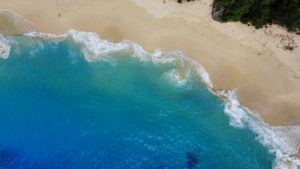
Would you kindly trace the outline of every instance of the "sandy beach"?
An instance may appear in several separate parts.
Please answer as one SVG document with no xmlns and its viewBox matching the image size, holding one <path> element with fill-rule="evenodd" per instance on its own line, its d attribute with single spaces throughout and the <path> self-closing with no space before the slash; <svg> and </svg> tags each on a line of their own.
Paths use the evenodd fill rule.
<svg viewBox="0 0 300 169">
<path fill-rule="evenodd" d="M 264 121 L 272 125 L 279 126 L 300 124 L 300 36 L 287 32 L 282 28 L 275 26 L 258 30 L 239 23 L 219 23 L 212 20 L 211 15 L 211 0 L 197 1 L 189 3 L 179 4 L 172 0 L 147 0 L 53 0 L 42 1 L 38 0 L 0 0 L 0 9 L 9 9 L 21 15 L 13 17 L 6 12 L 0 13 L 0 19 L 1 23 L 0 30 L 4 35 L 19 35 L 26 32 L 35 31 L 58 34 L 64 33 L 71 29 L 89 32 L 97 32 L 101 38 L 114 42 L 119 42 L 125 39 L 133 41 L 139 44 L 149 51 L 153 51 L 157 48 L 164 50 L 178 49 L 183 51 L 190 57 L 202 64 L 209 73 L 215 89 L 233 89 L 238 88 L 238 96 L 241 104 L 259 113 Z M 293 47 L 292 51 L 285 49 L 287 44 Z M 22 20 L 21 16 L 27 19 L 31 24 Z M 9 25 L 8 29 L 2 25 Z"/>
</svg>

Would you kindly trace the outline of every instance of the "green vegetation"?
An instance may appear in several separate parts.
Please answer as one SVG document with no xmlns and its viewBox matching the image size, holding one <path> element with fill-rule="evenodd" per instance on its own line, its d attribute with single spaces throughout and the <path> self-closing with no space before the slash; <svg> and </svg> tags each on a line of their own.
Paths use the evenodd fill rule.
<svg viewBox="0 0 300 169">
<path fill-rule="evenodd" d="M 290 31 L 294 31 L 300 34 L 300 0 L 214 0 L 213 9 L 212 15 L 214 19 L 222 22 L 235 21 L 240 21 L 246 24 L 255 26 L 257 28 L 261 28 L 270 24 L 276 24 L 285 27 Z M 194 1 L 195 0 L 177 0 L 178 3 Z"/>
<path fill-rule="evenodd" d="M 220 21 L 224 22 L 231 21 L 240 21 L 246 24 L 251 24 L 257 28 L 261 28 L 269 24 L 277 24 L 286 27 L 290 31 L 300 31 L 300 0 L 214 0 L 213 11 L 213 18 Z"/>
</svg>

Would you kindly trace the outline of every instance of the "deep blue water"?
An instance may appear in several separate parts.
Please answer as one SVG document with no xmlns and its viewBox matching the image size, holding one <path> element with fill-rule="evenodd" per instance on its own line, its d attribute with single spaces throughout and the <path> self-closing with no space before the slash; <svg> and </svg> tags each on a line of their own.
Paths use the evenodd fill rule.
<svg viewBox="0 0 300 169">
<path fill-rule="evenodd" d="M 12 44 L 11 54 L 8 59 L 0 59 L 0 167 L 5 168 L 27 169 L 32 168 L 50 169 L 71 168 L 78 169 L 109 168 L 155 168 L 159 169 L 166 168 L 174 169 L 187 168 L 214 169 L 267 169 L 272 168 L 274 156 L 255 139 L 256 135 L 248 129 L 235 128 L 229 125 L 229 119 L 224 113 L 224 102 L 209 92 L 193 71 L 185 86 L 179 86 L 166 77 L 165 73 L 177 67 L 171 64 L 154 64 L 149 61 L 141 61 L 130 54 L 117 52 L 109 54 L 112 60 L 87 62 L 84 58 L 79 46 L 70 40 L 56 43 L 31 38 L 17 37 L 10 37 Z"/>
</svg>

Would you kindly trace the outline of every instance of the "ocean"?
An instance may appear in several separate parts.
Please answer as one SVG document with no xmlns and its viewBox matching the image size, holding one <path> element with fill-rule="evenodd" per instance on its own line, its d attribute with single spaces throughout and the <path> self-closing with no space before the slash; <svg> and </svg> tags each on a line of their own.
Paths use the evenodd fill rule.
<svg viewBox="0 0 300 169">
<path fill-rule="evenodd" d="M 97 35 L 93 33 L 71 31 L 60 36 L 38 33 L 33 33 L 22 36 L 15 36 L 7 37 L 3 43 L 9 44 L 9 55 L 0 59 L 0 168 L 29 169 L 33 168 L 50 169 L 70 168 L 75 169 L 116 169 L 120 168 L 167 169 L 261 169 L 282 168 L 286 167 L 284 162 L 296 160 L 286 150 L 287 143 L 273 141 L 277 137 L 275 130 L 263 122 L 246 108 L 241 107 L 236 99 L 230 100 L 234 94 L 227 91 L 213 91 L 209 77 L 202 66 L 185 56 L 183 52 L 174 50 L 164 52 L 157 50 L 152 54 L 143 50 L 141 46 L 129 41 L 115 44 L 99 39 Z M 228 97 L 221 100 L 220 95 Z M 276 134 L 272 137 L 268 134 Z"/>
</svg>

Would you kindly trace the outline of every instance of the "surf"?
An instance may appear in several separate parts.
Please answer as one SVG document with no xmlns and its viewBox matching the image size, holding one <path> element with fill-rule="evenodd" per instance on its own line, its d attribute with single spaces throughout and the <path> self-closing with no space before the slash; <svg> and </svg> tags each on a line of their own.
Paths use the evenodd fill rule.
<svg viewBox="0 0 300 169">
<path fill-rule="evenodd" d="M 178 97 L 182 94 L 190 94 L 186 99 L 193 96 L 190 92 L 184 93 L 190 90 L 196 92 L 200 95 L 203 94 L 209 98 L 216 96 L 215 100 L 219 100 L 215 106 L 224 106 L 222 110 L 229 118 L 228 124 L 236 128 L 231 130 L 244 131 L 249 138 L 253 137 L 254 143 L 256 139 L 265 147 L 270 154 L 269 158 L 272 159 L 273 154 L 275 159 L 271 164 L 273 168 L 295 168 L 300 164 L 298 159 L 291 155 L 297 152 L 298 147 L 294 138 L 289 136 L 298 131 L 297 126 L 277 127 L 272 127 L 262 121 L 258 114 L 240 105 L 234 91 L 214 90 L 209 75 L 200 64 L 192 60 L 182 52 L 177 50 L 164 52 L 158 49 L 151 53 L 146 51 L 136 43 L 126 40 L 116 44 L 100 39 L 96 33 L 80 32 L 71 30 L 66 33 L 61 35 L 55 35 L 36 32 L 28 33 L 19 39 L 14 37 L 4 38 L 2 35 L 0 44 L 6 52 L 2 52 L 2 57 L 6 59 L 3 64 L 9 60 L 8 53 L 15 53 L 11 55 L 25 55 L 18 46 L 30 44 L 27 48 L 37 49 L 35 50 L 23 50 L 29 52 L 29 56 L 39 55 L 41 51 L 46 50 L 53 51 L 49 46 L 63 50 L 68 49 L 65 55 L 69 56 L 71 61 L 75 64 L 79 62 L 83 64 L 81 59 L 84 59 L 87 63 L 92 65 L 99 64 L 109 66 L 105 69 L 113 69 L 116 75 L 118 71 L 130 70 L 130 67 L 122 64 L 128 62 L 133 67 L 141 64 L 140 70 L 147 70 L 145 73 L 150 76 L 149 72 L 153 71 L 160 78 L 157 78 L 153 75 L 154 82 L 147 80 L 141 75 L 133 81 L 137 82 L 140 79 L 161 87 L 157 88 L 167 93 L 170 91 L 165 91 L 165 87 L 172 89 L 171 93 L 158 97 L 167 97 L 177 91 L 181 92 Z M 196 167 L 199 165 L 199 155 L 203 150 L 199 152 L 186 152 L 185 162 L 192 161 L 187 167 L 191 166 Z M 114 92 L 120 91 L 125 92 L 118 87 L 112 89 L 104 84 L 103 89 L 108 89 Z M 197 102 L 193 101 L 187 105 L 197 108 Z M 106 70 L 102 67 L 101 71 L 97 69 L 93 70 L 99 73 Z M 184 167 L 182 160 L 178 166 Z M 123 79 L 122 83 L 127 84 L 126 79 Z M 115 70 L 118 65 L 124 65 L 119 68 Z M 135 89 L 127 89 L 135 93 Z M 153 145 L 149 145 L 148 148 L 153 149 Z M 194 97 L 201 100 L 199 95 Z M 63 94 L 65 89 L 59 90 Z M 212 127 L 219 124 L 210 124 Z M 171 165 L 171 163 L 162 165 L 165 166 Z M 163 84 L 157 84 L 160 80 Z M 203 103 L 199 101 L 199 107 Z M 225 122 L 226 118 L 221 117 Z M 108 79 L 117 81 L 117 79 L 112 79 Z M 209 166 L 213 164 L 204 164 Z M 161 116 L 165 116 L 164 112 Z M 199 123 L 203 123 L 199 119 Z M 61 62 L 58 59 L 57 63 Z M 215 110 L 219 113 L 219 110 Z"/>
</svg>

